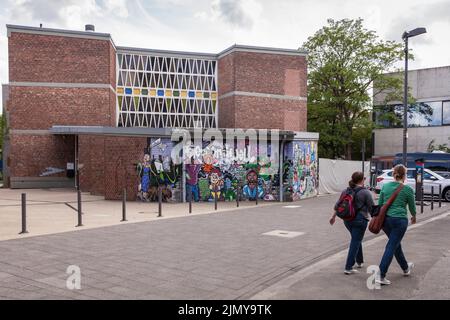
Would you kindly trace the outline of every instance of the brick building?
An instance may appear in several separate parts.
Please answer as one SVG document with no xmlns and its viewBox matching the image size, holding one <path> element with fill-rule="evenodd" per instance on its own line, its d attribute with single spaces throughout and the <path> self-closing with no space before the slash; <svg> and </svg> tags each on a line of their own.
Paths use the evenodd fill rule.
<svg viewBox="0 0 450 320">
<path fill-rule="evenodd" d="M 280 161 L 290 161 L 291 165 L 286 172 L 272 172 L 269 181 L 278 185 L 277 194 L 284 199 L 280 186 L 280 177 L 292 194 L 299 193 L 292 199 L 315 195 L 317 187 L 317 134 L 306 132 L 306 80 L 307 76 L 306 53 L 293 50 L 235 45 L 217 54 L 156 50 L 116 46 L 109 34 L 90 31 L 76 31 L 8 25 L 9 84 L 3 86 L 3 110 L 7 119 L 7 132 L 3 154 L 4 160 L 5 186 L 13 188 L 46 187 L 73 187 L 77 182 L 82 191 L 103 195 L 108 199 L 118 199 L 125 187 L 129 199 L 136 199 L 141 189 L 147 166 L 142 161 L 144 154 L 151 154 L 149 169 L 158 167 L 162 154 L 161 145 L 169 144 L 173 128 L 207 128 L 280 129 L 282 133 L 280 140 L 281 149 L 275 151 L 280 157 Z M 180 201 L 185 193 L 185 175 L 177 171 L 178 178 L 169 179 L 173 198 Z M 200 179 L 206 188 L 207 173 Z M 151 148 L 159 143 L 160 154 Z M 257 174 L 264 175 L 260 165 L 256 170 Z M 168 177 L 170 169 L 161 169 L 161 177 L 165 171 Z M 219 176 L 224 179 L 225 175 L 219 171 Z M 292 159 L 294 152 L 299 159 Z M 278 174 L 278 183 L 273 179 Z M 265 186 L 262 180 L 261 187 L 274 188 Z"/>
</svg>

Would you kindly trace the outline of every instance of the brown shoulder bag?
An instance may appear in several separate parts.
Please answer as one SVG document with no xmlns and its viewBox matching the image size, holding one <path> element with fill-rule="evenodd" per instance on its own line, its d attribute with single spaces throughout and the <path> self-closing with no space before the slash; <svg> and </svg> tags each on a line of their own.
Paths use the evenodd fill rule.
<svg viewBox="0 0 450 320">
<path fill-rule="evenodd" d="M 375 234 L 378 234 L 381 230 L 383 226 L 386 214 L 388 210 L 391 205 L 395 200 L 397 196 L 403 188 L 405 184 L 401 184 L 390 197 L 387 202 L 383 205 L 381 207 L 378 215 L 372 218 L 369 224 L 369 231 L 370 231 Z"/>
</svg>

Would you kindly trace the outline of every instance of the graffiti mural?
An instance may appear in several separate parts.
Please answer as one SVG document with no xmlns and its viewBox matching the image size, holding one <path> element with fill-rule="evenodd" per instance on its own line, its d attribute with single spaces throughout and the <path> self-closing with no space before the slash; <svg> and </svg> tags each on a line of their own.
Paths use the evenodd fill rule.
<svg viewBox="0 0 450 320">
<path fill-rule="evenodd" d="M 293 201 L 310 197 L 317 195 L 318 177 L 318 165 L 317 142 L 313 141 L 293 141 L 287 145 L 285 150 L 284 179 L 287 186 L 285 189 L 290 195 Z"/>
<path fill-rule="evenodd" d="M 158 201 L 158 188 L 162 188 L 162 200 L 165 202 L 172 200 L 177 200 L 177 196 L 180 192 L 181 165 L 174 165 L 171 156 L 172 142 L 170 138 L 160 139 L 150 138 L 148 150 L 143 156 L 142 161 L 137 164 L 137 171 L 139 179 L 138 190 L 138 199 L 142 201 Z"/>
<path fill-rule="evenodd" d="M 240 200 L 256 200 L 256 198 L 268 201 L 274 201 L 278 199 L 279 189 L 278 168 L 270 163 L 270 157 L 267 156 L 267 147 L 264 151 L 264 158 L 258 155 L 262 153 L 258 146 L 250 143 L 246 144 L 242 142 L 234 146 L 213 142 L 211 143 L 203 143 L 200 154 L 193 145 L 188 150 L 184 150 L 186 157 L 190 159 L 190 163 L 185 164 L 186 182 L 186 201 L 191 196 L 193 201 L 214 201 L 216 196 L 218 200 L 227 201 L 234 201 L 239 196 Z"/>
<path fill-rule="evenodd" d="M 249 200 L 278 201 L 280 193 L 280 183 L 282 183 L 285 199 L 297 200 L 317 195 L 317 174 L 318 170 L 317 147 L 317 141 L 293 141 L 286 143 L 284 151 L 283 175 L 280 180 L 278 161 L 279 157 L 278 150 L 270 150 L 270 145 L 244 142 L 233 144 L 204 141 L 198 146 L 191 145 L 183 148 L 183 154 L 184 164 L 175 166 L 170 155 L 174 144 L 169 138 L 149 138 L 148 146 L 137 166 L 139 180 L 138 189 L 138 199 L 145 201 L 158 201 L 158 187 L 162 188 L 164 201 L 176 200 L 180 202 L 182 191 L 186 196 L 185 201 L 214 201 L 216 197 L 219 201 L 235 201 L 238 196 L 240 200 Z M 183 170 L 185 175 L 183 180 Z"/>
</svg>

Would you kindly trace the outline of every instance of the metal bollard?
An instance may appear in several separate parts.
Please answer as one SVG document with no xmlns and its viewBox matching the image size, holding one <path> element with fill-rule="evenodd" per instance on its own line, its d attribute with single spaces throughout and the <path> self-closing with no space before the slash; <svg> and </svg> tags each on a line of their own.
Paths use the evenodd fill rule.
<svg viewBox="0 0 450 320">
<path fill-rule="evenodd" d="M 192 212 L 192 188 L 190 188 L 192 187 L 188 188 L 189 194 L 188 192 L 189 208 L 189 214 L 193 213 Z"/>
<path fill-rule="evenodd" d="M 434 186 L 432 186 L 431 189 L 431 210 L 434 210 Z"/>
<path fill-rule="evenodd" d="M 77 192 L 77 200 L 78 206 L 77 204 L 78 216 L 78 223 L 76 227 L 80 227 L 83 226 L 82 221 L 82 211 L 81 194 L 81 190 L 78 189 Z"/>
<path fill-rule="evenodd" d="M 215 190 L 214 197 L 214 207 L 216 211 L 217 209 L 217 188 L 213 189 Z"/>
<path fill-rule="evenodd" d="M 421 214 L 423 214 L 424 208 L 424 192 L 423 185 L 422 183 L 421 190 L 421 198 L 420 202 L 421 210 Z"/>
<path fill-rule="evenodd" d="M 236 190 L 236 206 L 239 207 L 239 203 L 240 191 L 240 187 L 238 183 Z"/>
<path fill-rule="evenodd" d="M 21 194 L 22 213 L 22 229 L 20 233 L 18 234 L 24 234 L 28 233 L 26 226 L 26 194 L 24 193 Z"/>
<path fill-rule="evenodd" d="M 162 189 L 159 185 L 158 188 L 158 217 L 162 217 Z"/>
<path fill-rule="evenodd" d="M 439 208 L 441 208 L 442 202 L 442 185 L 439 185 Z"/>
<path fill-rule="evenodd" d="M 122 207 L 122 218 L 121 222 L 127 221 L 126 216 L 126 189 L 123 190 Z"/>
</svg>

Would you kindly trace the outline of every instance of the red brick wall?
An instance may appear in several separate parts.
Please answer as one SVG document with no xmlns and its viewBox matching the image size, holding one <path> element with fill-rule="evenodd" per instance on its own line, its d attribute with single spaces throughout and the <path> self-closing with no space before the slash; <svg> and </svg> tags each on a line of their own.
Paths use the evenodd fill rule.
<svg viewBox="0 0 450 320">
<path fill-rule="evenodd" d="M 234 54 L 230 54 L 218 60 L 218 92 L 219 96 L 229 92 L 235 90 L 235 81 L 234 58 Z"/>
<path fill-rule="evenodd" d="M 111 69 L 110 59 L 111 53 L 111 45 L 109 41 L 60 36 L 31 34 L 25 33 L 12 32 L 8 40 L 9 64 L 9 81 L 13 82 L 28 81 L 38 82 L 87 83 L 103 83 L 107 84 L 111 83 L 110 73 Z"/>
<path fill-rule="evenodd" d="M 81 135 L 79 138 L 79 162 L 82 167 L 79 172 L 80 176 L 80 187 L 82 191 L 90 192 L 95 195 L 103 195 L 105 187 L 105 159 L 104 154 L 105 138 L 100 136 L 95 136 Z"/>
<path fill-rule="evenodd" d="M 104 195 L 107 200 L 116 200 L 121 199 L 123 189 L 127 188 L 127 200 L 136 200 L 139 181 L 136 170 L 136 164 L 141 161 L 144 153 L 144 149 L 147 145 L 147 138 L 143 137 L 114 137 L 92 136 L 80 136 L 79 142 L 80 164 L 84 165 L 80 172 L 80 186 L 82 191 L 98 195 Z"/>
<path fill-rule="evenodd" d="M 307 131 L 306 114 L 306 101 L 299 101 L 257 97 L 235 96 L 236 111 L 234 115 L 235 121 L 235 127 L 240 128 L 271 129 L 278 129 L 298 131 Z"/>
<path fill-rule="evenodd" d="M 271 97 L 261 97 L 237 95 L 233 97 L 219 98 L 219 127 L 224 128 L 232 127 L 243 128 L 257 128 L 280 129 L 298 131 L 306 131 L 307 112 L 306 107 L 306 101 L 296 100 L 291 97 L 307 97 L 307 66 L 306 57 L 290 55 L 247 52 L 236 51 L 219 59 L 218 81 L 219 85 L 219 96 L 235 91 L 260 94 L 269 94 L 287 97 L 283 99 Z"/>
<path fill-rule="evenodd" d="M 9 107 L 10 115 L 10 129 L 48 129 L 54 125 L 96 125 L 111 126 L 115 124 L 115 98 L 110 89 L 86 88 L 64 88 L 42 87 L 33 87 L 11 86 Z"/>
<path fill-rule="evenodd" d="M 136 137 L 132 138 L 124 137 L 107 137 L 105 141 L 105 199 L 121 199 L 123 187 L 127 187 L 127 200 L 136 200 L 139 181 L 136 169 L 136 164 L 141 161 L 144 153 L 144 149 L 147 145 L 147 138 L 143 137 Z"/>
<path fill-rule="evenodd" d="M 10 134 L 11 147 L 9 156 L 10 168 L 10 173 L 12 177 L 36 177 L 43 173 L 47 167 L 53 167 L 62 169 L 66 169 L 67 162 L 74 162 L 74 138 L 69 136 L 37 135 L 30 135 Z M 65 176 L 65 172 L 57 174 L 51 176 Z"/>
<path fill-rule="evenodd" d="M 234 128 L 235 126 L 235 96 L 232 96 L 221 99 L 220 98 L 218 112 L 219 124 L 219 128 Z M 224 127 L 223 124 L 227 124 Z"/>
<path fill-rule="evenodd" d="M 306 61 L 304 56 L 296 56 L 276 54 L 245 52 L 235 52 L 230 55 L 234 55 L 235 85 L 235 90 L 240 91 L 265 93 L 283 95 L 288 95 L 285 91 L 285 79 L 287 70 L 295 70 L 300 72 L 299 91 L 300 95 L 306 96 Z"/>
<path fill-rule="evenodd" d="M 47 166 L 66 168 L 66 162 L 74 162 L 74 137 L 67 137 L 47 135 L 16 135 L 13 130 L 46 130 L 55 125 L 74 125 L 115 126 L 116 109 L 114 92 L 108 88 L 54 87 L 18 86 L 11 85 L 8 105 L 11 142 L 10 162 L 11 166 L 11 177 L 20 176 L 38 176 Z M 115 86 L 116 63 L 115 50 L 110 41 L 70 37 L 12 32 L 8 40 L 9 66 L 9 82 L 89 83 Z M 80 159 L 88 164 L 80 174 L 81 185 L 95 194 L 104 194 L 104 143 L 103 138 L 80 137 Z"/>
</svg>

